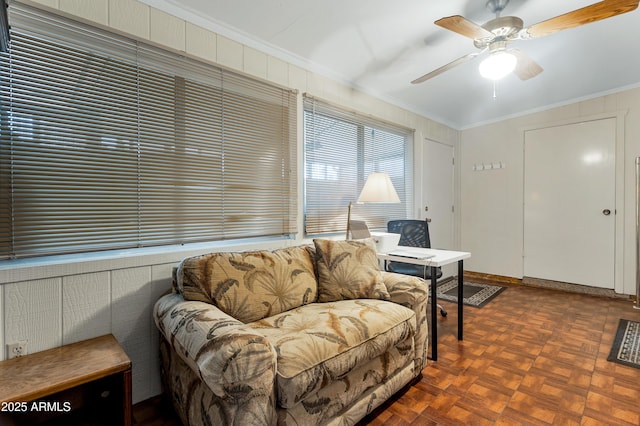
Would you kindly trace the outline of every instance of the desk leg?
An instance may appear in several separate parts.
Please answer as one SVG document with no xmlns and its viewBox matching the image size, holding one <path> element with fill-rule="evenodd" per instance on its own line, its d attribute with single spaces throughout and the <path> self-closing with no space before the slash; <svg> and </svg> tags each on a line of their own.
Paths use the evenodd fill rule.
<svg viewBox="0 0 640 426">
<path fill-rule="evenodd" d="M 458 340 L 463 340 L 463 279 L 463 260 L 459 260 L 458 263 Z"/>
<path fill-rule="evenodd" d="M 430 267 L 431 279 L 431 288 L 430 292 L 431 302 L 431 337 L 430 335 L 432 350 L 432 355 L 431 357 L 433 361 L 437 361 L 437 288 L 436 267 Z"/>
</svg>

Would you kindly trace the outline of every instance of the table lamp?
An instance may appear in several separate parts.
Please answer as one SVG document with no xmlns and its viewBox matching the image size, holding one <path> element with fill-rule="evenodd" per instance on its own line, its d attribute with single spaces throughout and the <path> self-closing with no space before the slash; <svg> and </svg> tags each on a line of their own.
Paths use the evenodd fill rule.
<svg viewBox="0 0 640 426">
<path fill-rule="evenodd" d="M 361 192 L 355 204 L 372 203 L 400 203 L 401 201 L 388 174 L 383 172 L 374 172 L 369 175 Z M 354 202 L 350 202 L 348 208 L 347 222 L 346 239 L 349 239 L 350 230 L 351 210 Z"/>
</svg>

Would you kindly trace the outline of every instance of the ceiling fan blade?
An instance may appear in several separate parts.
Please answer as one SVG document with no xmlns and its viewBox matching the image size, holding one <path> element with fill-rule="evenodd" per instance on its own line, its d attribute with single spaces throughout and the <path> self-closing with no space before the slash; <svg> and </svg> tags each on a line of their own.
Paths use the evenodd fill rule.
<svg viewBox="0 0 640 426">
<path fill-rule="evenodd" d="M 524 81 L 534 77 L 541 73 L 544 69 L 538 64 L 529 56 L 525 53 L 517 49 L 512 49 L 508 51 L 515 55 L 517 59 L 517 64 L 514 72 L 520 79 Z"/>
<path fill-rule="evenodd" d="M 605 19 L 635 10 L 638 6 L 640 0 L 605 0 L 547 20 L 533 25 L 524 30 L 525 38 L 532 38 L 545 36 L 559 31 L 572 28 Z"/>
<path fill-rule="evenodd" d="M 461 64 L 473 59 L 477 56 L 483 52 L 474 52 L 459 58 L 443 66 L 420 77 L 416 79 L 411 82 L 413 84 L 417 84 L 421 83 L 438 75 Z"/>
<path fill-rule="evenodd" d="M 437 25 L 472 39 L 494 37 L 494 34 L 477 24 L 459 15 L 453 15 L 455 16 L 445 17 L 433 22 Z"/>
</svg>

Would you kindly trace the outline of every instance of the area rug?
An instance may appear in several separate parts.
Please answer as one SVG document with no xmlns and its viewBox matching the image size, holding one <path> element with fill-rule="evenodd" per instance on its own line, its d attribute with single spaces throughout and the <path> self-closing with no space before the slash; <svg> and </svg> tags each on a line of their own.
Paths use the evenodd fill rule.
<svg viewBox="0 0 640 426">
<path fill-rule="evenodd" d="M 640 368 L 640 323 L 635 321 L 620 319 L 614 342 L 607 360 L 634 367 Z"/>
<path fill-rule="evenodd" d="M 479 308 L 485 305 L 507 288 L 505 287 L 494 285 L 469 282 L 463 282 L 463 304 Z M 443 300 L 449 301 L 457 303 L 458 298 L 457 297 L 458 292 L 457 285 L 457 278 L 454 279 L 437 286 L 437 298 Z"/>
</svg>

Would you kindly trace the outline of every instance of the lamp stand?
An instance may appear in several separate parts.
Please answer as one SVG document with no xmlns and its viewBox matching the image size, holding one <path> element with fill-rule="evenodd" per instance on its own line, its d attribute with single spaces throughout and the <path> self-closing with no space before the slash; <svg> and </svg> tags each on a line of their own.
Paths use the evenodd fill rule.
<svg viewBox="0 0 640 426">
<path fill-rule="evenodd" d="M 349 239 L 350 229 L 350 222 L 352 206 L 353 206 L 354 202 L 349 202 L 348 209 L 347 222 L 346 235 L 345 239 L 347 240 Z"/>
</svg>

